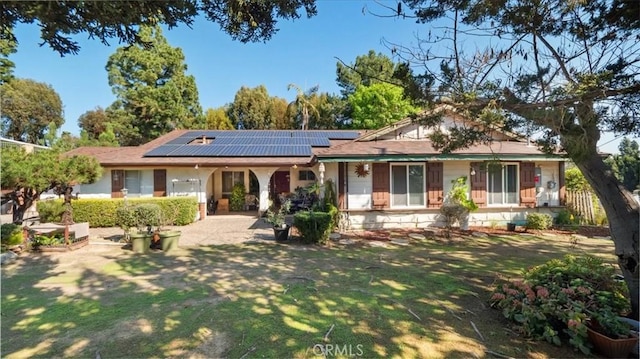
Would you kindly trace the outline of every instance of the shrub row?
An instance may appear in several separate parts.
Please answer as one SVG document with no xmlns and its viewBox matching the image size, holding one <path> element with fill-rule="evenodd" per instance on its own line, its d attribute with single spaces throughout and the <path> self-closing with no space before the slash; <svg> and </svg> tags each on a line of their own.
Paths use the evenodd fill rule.
<svg viewBox="0 0 640 359">
<path fill-rule="evenodd" d="M 123 199 L 79 199 L 72 201 L 73 216 L 74 222 L 88 222 L 91 227 L 111 227 L 118 226 L 116 212 L 118 208 L 124 205 Z M 194 221 L 198 208 L 196 197 L 159 197 L 157 198 L 138 198 L 128 199 L 127 203 L 132 206 L 142 204 L 155 204 L 159 206 L 161 210 L 161 216 L 166 221 L 165 225 L 187 225 Z M 39 201 L 37 207 L 40 217 L 41 222 L 59 222 L 64 209 L 62 200 L 55 200 Z"/>
</svg>

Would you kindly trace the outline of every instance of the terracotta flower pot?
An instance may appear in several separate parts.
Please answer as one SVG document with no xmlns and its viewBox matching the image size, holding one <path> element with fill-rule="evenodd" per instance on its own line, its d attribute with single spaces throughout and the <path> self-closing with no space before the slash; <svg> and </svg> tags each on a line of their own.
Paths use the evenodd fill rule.
<svg viewBox="0 0 640 359">
<path fill-rule="evenodd" d="M 629 354 L 638 341 L 638 336 L 634 337 L 619 339 L 614 339 L 606 336 L 596 331 L 589 327 L 587 327 L 587 331 L 588 337 L 597 352 L 609 358 L 627 358 Z"/>
</svg>

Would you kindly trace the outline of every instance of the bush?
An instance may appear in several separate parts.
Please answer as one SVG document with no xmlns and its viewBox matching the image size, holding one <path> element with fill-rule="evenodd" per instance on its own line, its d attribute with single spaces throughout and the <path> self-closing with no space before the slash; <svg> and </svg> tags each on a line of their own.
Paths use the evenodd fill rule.
<svg viewBox="0 0 640 359">
<path fill-rule="evenodd" d="M 123 229 L 126 233 L 132 228 L 137 228 L 137 220 L 134 206 L 126 206 L 117 207 L 116 212 L 115 221 L 116 225 Z"/>
<path fill-rule="evenodd" d="M 158 227 L 161 222 L 161 210 L 159 205 L 154 203 L 142 203 L 135 206 L 134 208 L 136 219 L 136 226 L 140 232 L 141 231 L 146 229 L 149 230 L 153 227 Z"/>
<path fill-rule="evenodd" d="M 331 227 L 332 219 L 331 214 L 325 212 L 301 211 L 294 214 L 294 225 L 298 230 L 304 242 L 313 243 L 324 244 L 328 242 L 331 231 Z"/>
<path fill-rule="evenodd" d="M 555 219 L 555 223 L 559 225 L 576 225 L 580 223 L 578 216 L 574 215 L 572 212 L 567 209 L 562 209 L 557 215 Z"/>
<path fill-rule="evenodd" d="M 37 209 L 40 219 L 40 223 L 57 223 L 61 221 L 61 218 L 64 211 L 64 205 L 62 200 L 47 200 L 43 201 L 37 201 Z"/>
<path fill-rule="evenodd" d="M 24 239 L 22 227 L 18 225 L 11 223 L 5 223 L 0 226 L 0 233 L 2 252 L 3 252 L 8 248 L 23 243 Z"/>
<path fill-rule="evenodd" d="M 532 213 L 527 215 L 526 222 L 526 228 L 536 230 L 545 230 L 551 227 L 553 222 L 553 218 L 548 214 L 536 213 Z"/>
<path fill-rule="evenodd" d="M 74 221 L 78 223 L 84 222 L 88 222 L 92 228 L 101 227 L 109 227 L 120 226 L 118 221 L 116 212 L 124 203 L 123 199 L 81 199 L 72 201 L 73 215 Z M 155 198 L 134 198 L 126 200 L 130 207 L 142 203 L 154 203 L 161 207 L 162 214 L 162 225 L 187 225 L 194 221 L 198 208 L 196 197 L 157 197 Z M 63 209 L 63 200 L 51 200 L 49 201 L 39 201 L 37 206 L 42 222 L 46 222 L 43 218 L 43 213 L 52 212 L 46 207 L 50 206 L 54 208 L 60 206 L 60 213 L 55 221 L 59 223 Z"/>
<path fill-rule="evenodd" d="M 530 269 L 524 273 L 524 281 L 510 281 L 497 286 L 490 299 L 491 306 L 502 310 L 504 316 L 517 323 L 518 329 L 526 336 L 542 339 L 557 345 L 561 344 L 560 333 L 568 334 L 571 345 L 587 354 L 591 351 L 587 337 L 586 322 L 594 318 L 599 320 L 600 324 L 608 327 L 620 326 L 618 315 L 622 315 L 630 309 L 626 295 L 626 285 L 614 279 L 615 270 L 613 266 L 605 264 L 601 259 L 591 256 L 578 257 L 567 255 L 562 260 L 555 259 Z"/>
<path fill-rule="evenodd" d="M 245 201 L 245 195 L 246 193 L 244 184 L 234 184 L 231 195 L 229 201 L 230 211 L 241 211 L 244 209 Z"/>
</svg>

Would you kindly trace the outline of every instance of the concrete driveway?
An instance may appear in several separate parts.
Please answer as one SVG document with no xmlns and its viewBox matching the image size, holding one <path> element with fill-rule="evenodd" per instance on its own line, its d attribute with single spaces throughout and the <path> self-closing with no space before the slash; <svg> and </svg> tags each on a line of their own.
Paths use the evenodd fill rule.
<svg viewBox="0 0 640 359">
<path fill-rule="evenodd" d="M 235 244 L 250 241 L 266 241 L 275 242 L 274 235 L 272 227 L 261 218 L 259 218 L 254 214 L 231 214 L 227 215 L 220 215 L 208 216 L 203 220 L 184 226 L 168 226 L 167 229 L 176 229 L 182 232 L 179 243 L 180 247 L 218 245 L 223 244 Z M 90 240 L 92 244 L 105 244 L 112 243 L 119 238 L 123 234 L 123 230 L 117 227 L 109 228 L 90 228 Z"/>
</svg>

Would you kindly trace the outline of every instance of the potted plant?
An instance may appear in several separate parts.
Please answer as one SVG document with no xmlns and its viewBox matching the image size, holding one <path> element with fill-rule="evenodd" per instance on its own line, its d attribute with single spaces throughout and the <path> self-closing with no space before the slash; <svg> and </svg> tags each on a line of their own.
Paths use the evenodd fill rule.
<svg viewBox="0 0 640 359">
<path fill-rule="evenodd" d="M 124 206 L 117 209 L 116 213 L 118 225 L 125 231 L 125 238 L 128 238 L 131 243 L 133 251 L 137 253 L 148 253 L 151 246 L 151 241 L 153 237 L 153 233 L 152 228 L 159 225 L 160 221 L 160 209 L 158 205 L 154 204 L 141 204 L 133 206 Z M 131 231 L 134 227 L 137 231 Z"/>
<path fill-rule="evenodd" d="M 286 216 L 292 206 L 290 200 L 286 200 L 280 207 L 277 211 L 270 209 L 267 212 L 266 219 L 267 223 L 271 224 L 273 228 L 276 241 L 285 241 L 288 239 L 290 226 L 285 222 Z"/>
<path fill-rule="evenodd" d="M 443 205 L 440 210 L 441 214 L 445 217 L 446 227 L 450 229 L 457 221 L 460 225 L 461 229 L 466 230 L 468 229 L 468 225 L 469 213 L 478 209 L 477 205 L 472 199 L 468 198 L 469 189 L 466 182 L 468 178 L 465 176 L 461 176 L 451 181 L 453 185 L 450 191 L 448 192 Z"/>
<path fill-rule="evenodd" d="M 168 252 L 178 248 L 179 239 L 181 235 L 181 231 L 177 230 L 166 230 L 162 227 L 174 224 L 179 210 L 176 206 L 170 206 L 163 211 L 162 210 L 160 221 L 161 224 L 154 234 L 154 243 L 159 244 L 160 248 L 165 252 Z"/>
<path fill-rule="evenodd" d="M 595 350 L 600 353 L 610 358 L 626 358 L 634 347 L 638 342 L 638 337 L 637 332 L 632 331 L 632 326 L 610 310 L 605 309 L 593 314 L 587 324 L 587 335 Z"/>
</svg>

